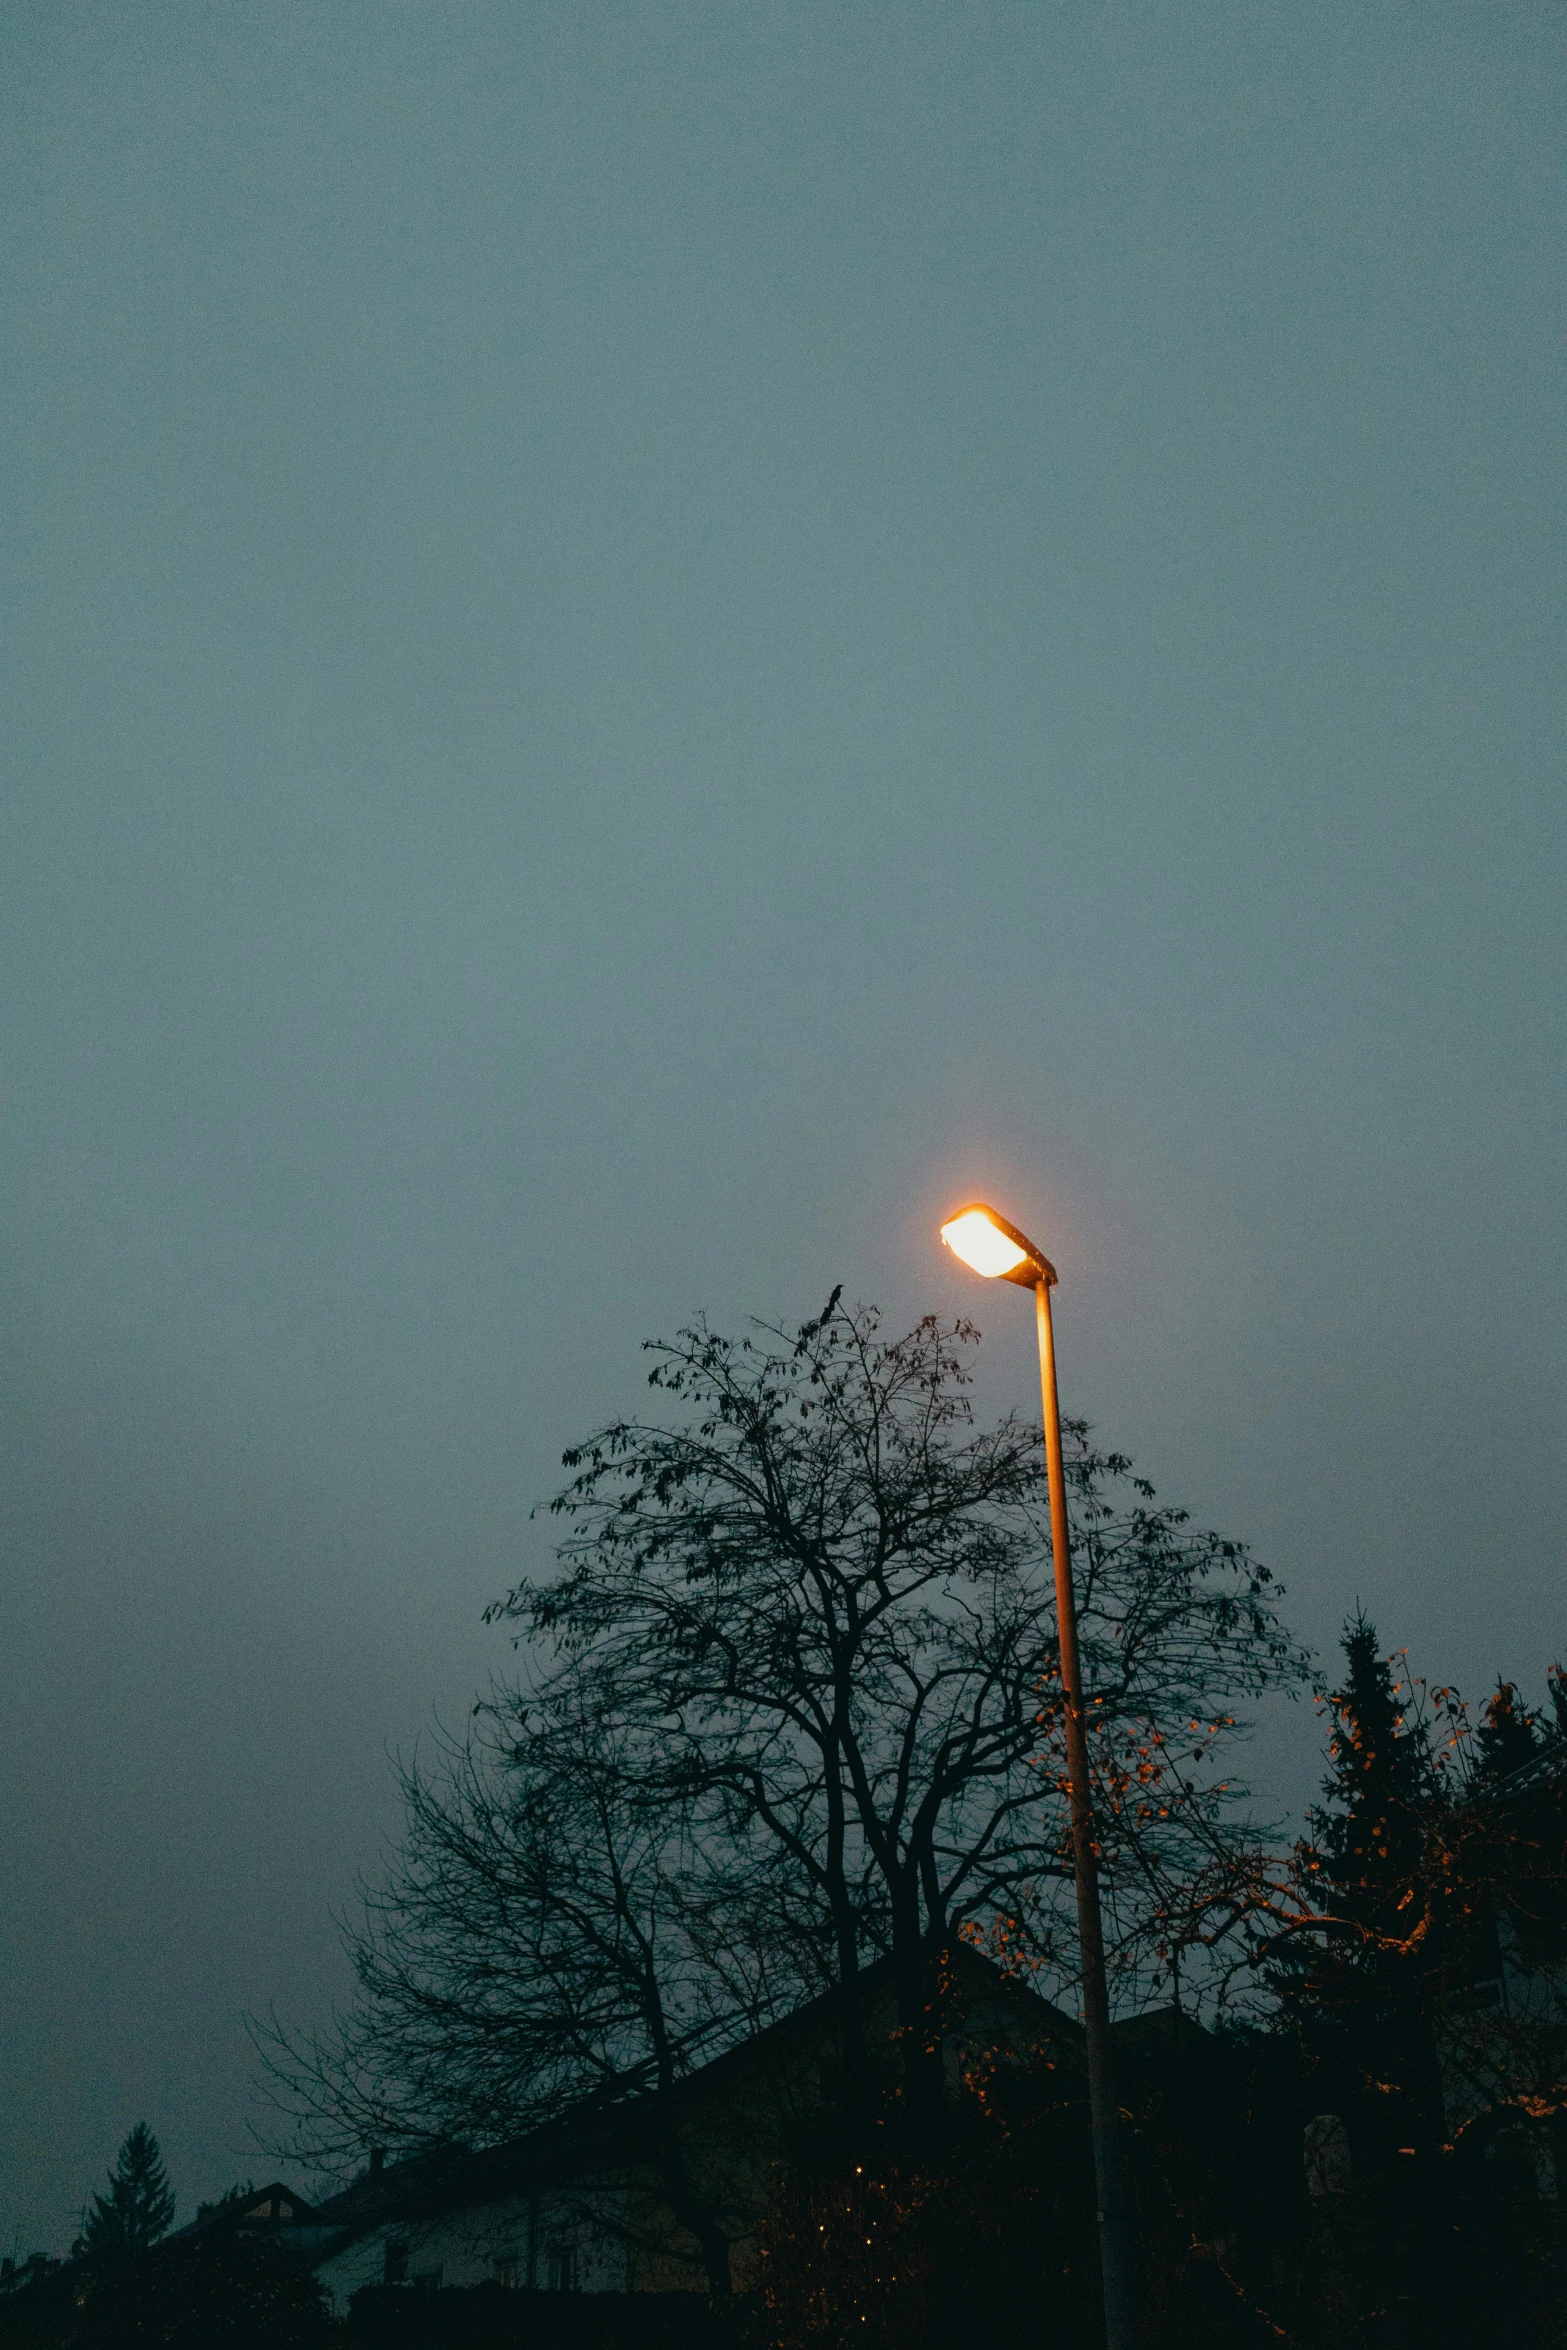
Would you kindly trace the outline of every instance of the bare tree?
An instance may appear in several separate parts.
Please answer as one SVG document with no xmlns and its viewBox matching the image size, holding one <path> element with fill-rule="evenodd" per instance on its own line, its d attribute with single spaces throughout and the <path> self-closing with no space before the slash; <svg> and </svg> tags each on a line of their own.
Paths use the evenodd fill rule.
<svg viewBox="0 0 1567 2350">
<path fill-rule="evenodd" d="M 956 1933 L 996 1934 L 1014 1956 L 1071 1973 L 1063 1895 L 1071 1879 L 1042 1432 L 1015 1417 L 978 1429 L 968 1394 L 972 1326 L 924 1319 L 905 1337 L 883 1340 L 874 1313 L 842 1311 L 835 1295 L 824 1315 L 792 1336 L 763 1327 L 738 1344 L 699 1326 L 654 1351 L 651 1381 L 669 1416 L 612 1424 L 566 1457 L 578 1474 L 553 1507 L 569 1522 L 555 1578 L 519 1587 L 491 1612 L 514 1620 L 546 1661 L 537 1687 L 556 1691 L 592 1664 L 624 1720 L 667 1725 L 652 1778 L 725 1799 L 731 1833 L 764 1832 L 831 1921 L 848 2069 L 862 2063 L 855 1979 L 867 1953 L 892 1953 L 910 2089 L 933 2092 L 932 1958 Z M 1235 1790 L 1219 1773 L 1239 1699 L 1298 1680 L 1307 1668 L 1278 1623 L 1269 1575 L 1238 1543 L 1190 1530 L 1118 1456 L 1095 1451 L 1080 1423 L 1069 1430 L 1085 1668 L 1109 1887 L 1125 1959 L 1158 1945 L 1176 1879 L 1203 1858 Z"/>
<path fill-rule="evenodd" d="M 392 1867 L 343 1926 L 357 1991 L 351 2008 L 324 2031 L 299 2035 L 272 2021 L 251 2025 L 276 2123 L 265 2143 L 319 2167 L 343 2163 L 371 2144 L 413 2151 L 500 2143 L 562 2118 L 635 2100 L 653 2124 L 650 2150 L 671 2208 L 692 2234 L 714 2290 L 726 2289 L 728 2229 L 708 2183 L 692 2178 L 675 2110 L 675 2090 L 696 2064 L 821 1986 L 809 1915 L 782 1897 L 771 1855 L 711 1834 L 689 1800 L 650 1799 L 645 1739 L 611 1713 L 589 1674 L 546 1701 L 521 1707 L 512 1695 L 476 1709 L 478 1725 L 464 1741 L 443 1740 L 435 1766 L 401 1769 L 406 1835 Z"/>
<path fill-rule="evenodd" d="M 872 1313 L 840 1311 L 836 1294 L 823 1315 L 792 1334 L 762 1327 L 735 1343 L 700 1326 L 652 1352 L 657 1417 L 615 1423 L 569 1454 L 557 1569 L 496 1603 L 526 1658 L 522 1686 L 496 1692 L 435 1770 L 406 1772 L 407 1843 L 348 1931 L 358 1995 L 333 2030 L 303 2042 L 272 2026 L 260 2039 L 295 2148 L 320 2160 L 374 2144 L 493 2143 L 577 2107 L 649 2099 L 673 2116 L 680 2084 L 699 2063 L 820 1988 L 836 1991 L 849 2107 L 870 2097 L 860 1975 L 873 1958 L 893 1964 L 908 2107 L 929 2118 L 939 2087 L 941 1953 L 963 1935 L 1069 1985 L 1075 1956 L 1043 1434 L 1017 1417 L 980 1429 L 969 1402 L 970 1325 L 925 1321 L 889 1342 Z M 1269 1575 L 1238 1544 L 1193 1530 L 1078 1425 L 1069 1435 L 1085 1668 L 1107 1885 L 1123 1968 L 1147 1970 L 1170 1944 L 1181 1888 L 1220 1845 L 1236 1789 L 1223 1768 L 1243 1697 L 1295 1680 L 1305 1668 L 1278 1623 Z M 663 2153 L 671 2198 L 703 2245 L 716 2284 L 723 2224 L 690 2185 L 673 2121 Z"/>
</svg>

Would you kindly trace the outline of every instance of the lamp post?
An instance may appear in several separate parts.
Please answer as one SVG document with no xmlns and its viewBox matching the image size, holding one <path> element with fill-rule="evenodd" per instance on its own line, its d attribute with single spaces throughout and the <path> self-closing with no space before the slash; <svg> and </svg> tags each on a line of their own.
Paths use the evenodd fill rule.
<svg viewBox="0 0 1567 2350">
<path fill-rule="evenodd" d="M 1133 2340 L 1133 2266 L 1120 2146 L 1119 2118 L 1109 2054 L 1109 2015 L 1090 1779 L 1070 1549 L 1050 1299 L 1057 1274 L 1047 1258 L 1023 1234 L 988 1206 L 976 1203 L 958 1211 L 941 1226 L 942 1242 L 975 1272 L 1033 1289 L 1035 1296 L 1061 1672 L 1065 1701 L 1065 1731 L 1105 2328 L 1106 2350 L 1129 2350 Z"/>
</svg>

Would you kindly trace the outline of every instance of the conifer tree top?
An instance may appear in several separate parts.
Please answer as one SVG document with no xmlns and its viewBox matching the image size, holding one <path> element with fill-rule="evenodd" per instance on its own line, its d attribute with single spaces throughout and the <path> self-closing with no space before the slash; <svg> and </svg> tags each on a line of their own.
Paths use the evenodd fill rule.
<svg viewBox="0 0 1567 2350">
<path fill-rule="evenodd" d="M 127 2134 L 110 2175 L 108 2195 L 95 2193 L 85 2214 L 79 2248 L 89 2259 L 104 2265 L 143 2253 L 166 2234 L 174 2217 L 175 2200 L 155 2137 L 145 2122 L 140 2122 Z"/>
<path fill-rule="evenodd" d="M 1515 1684 L 1502 1680 L 1487 1703 L 1476 1734 L 1478 1775 L 1486 1782 L 1495 1783 L 1533 1760 L 1539 1748 L 1536 1717 L 1522 1701 Z"/>
<path fill-rule="evenodd" d="M 1425 1741 L 1410 1728 L 1392 1660 L 1381 1653 L 1375 1625 L 1360 1610 L 1345 1625 L 1341 1640 L 1348 1670 L 1343 1687 L 1328 1696 L 1333 1719 L 1329 1750 L 1332 1767 L 1324 1786 L 1327 1807 L 1317 1816 L 1322 1848 L 1342 1889 L 1372 1893 L 1399 1876 L 1409 1863 L 1411 1838 L 1418 1839 L 1421 1804 L 1430 1790 L 1431 1760 Z"/>
</svg>

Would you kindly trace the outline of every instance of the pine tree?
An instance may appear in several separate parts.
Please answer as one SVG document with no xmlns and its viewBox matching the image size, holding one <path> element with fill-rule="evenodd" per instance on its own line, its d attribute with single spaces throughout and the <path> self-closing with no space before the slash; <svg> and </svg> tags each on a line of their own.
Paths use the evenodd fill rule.
<svg viewBox="0 0 1567 2350">
<path fill-rule="evenodd" d="M 1558 1664 L 1551 1667 L 1548 1674 L 1548 1688 L 1552 1715 L 1551 1730 L 1555 1737 L 1567 1738 L 1567 1669 Z"/>
<path fill-rule="evenodd" d="M 1536 1718 L 1522 1702 L 1515 1684 L 1503 1680 L 1487 1704 L 1476 1734 L 1478 1779 L 1493 1785 L 1534 1759 L 1539 1749 Z"/>
<path fill-rule="evenodd" d="M 77 2249 L 96 2265 L 107 2266 L 144 2252 L 166 2234 L 174 2217 L 175 2201 L 155 2137 L 144 2122 L 137 2123 L 123 2142 L 110 2178 L 108 2195 L 93 2194 Z"/>
<path fill-rule="evenodd" d="M 1348 1671 L 1344 1687 L 1328 1698 L 1334 1720 L 1329 1743 L 1330 1773 L 1323 1786 L 1327 1806 L 1315 1815 L 1319 1847 L 1325 1857 L 1341 1913 L 1372 1933 L 1391 1921 L 1387 1912 L 1397 1909 L 1425 1842 L 1425 1820 L 1436 1788 L 1428 1743 L 1409 1722 L 1388 1658 L 1380 1653 L 1376 1629 L 1361 1611 L 1345 1625 L 1342 1640 Z"/>
<path fill-rule="evenodd" d="M 1381 2161 L 1399 2144 L 1432 2151 L 1442 2138 L 1442 2105 L 1430 2004 L 1446 1922 L 1446 1848 L 1450 1796 L 1420 1714 L 1407 1700 L 1363 1610 L 1345 1625 L 1342 1641 L 1347 1668 L 1344 1686 L 1330 1694 L 1329 1773 L 1301 1863 L 1317 1923 L 1279 1959 L 1273 1984 L 1313 2058 L 1339 2086 L 1362 2150 Z"/>
</svg>

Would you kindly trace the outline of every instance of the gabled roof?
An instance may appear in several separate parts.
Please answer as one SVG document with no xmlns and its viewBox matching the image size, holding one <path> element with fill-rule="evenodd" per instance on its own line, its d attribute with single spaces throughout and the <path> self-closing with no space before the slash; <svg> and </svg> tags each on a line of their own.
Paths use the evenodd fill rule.
<svg viewBox="0 0 1567 2350">
<path fill-rule="evenodd" d="M 1173 2005 L 1164 2005 L 1112 2020 L 1110 2030 L 1113 2049 L 1125 2051 L 1129 2057 L 1137 2057 L 1147 2052 L 1183 2049 L 1192 2053 L 1213 2048 L 1215 2036 L 1189 2011 Z"/>
<path fill-rule="evenodd" d="M 447 2145 L 407 2156 L 373 2175 L 365 2174 L 317 2206 L 313 2217 L 317 2225 L 348 2227 L 360 2232 L 384 2219 L 395 2218 L 413 2201 L 434 2209 L 460 2181 L 466 2183 L 476 2162 L 484 2160 L 464 2145 Z"/>
<path fill-rule="evenodd" d="M 277 2180 L 198 2208 L 196 2217 L 161 2240 L 168 2245 L 217 2228 L 272 2225 L 284 2227 L 310 2224 L 316 2217 L 315 2209 L 292 2186 Z"/>
<path fill-rule="evenodd" d="M 1516 1767 L 1482 1791 L 1480 1800 L 1492 1803 L 1500 1803 L 1520 1794 L 1531 1792 L 1560 1778 L 1567 1778 L 1567 1737 L 1551 1736 L 1533 1757 Z"/>
<path fill-rule="evenodd" d="M 389 2220 L 420 2218 L 587 2175 L 633 2172 L 651 2156 L 653 2131 L 667 2126 L 667 2115 L 647 2092 L 610 2100 L 592 2100 L 514 2140 L 477 2151 L 454 2145 L 414 2155 L 360 2179 L 316 2208 L 314 2224 L 360 2234 Z M 674 2097 L 688 2111 L 717 2094 L 831 2028 L 840 1994 L 835 1986 L 722 2051 L 678 2082 Z M 1021 2023 L 1076 2050 L 1084 2038 L 1080 2022 L 964 1943 L 949 1954 L 954 1972 L 1015 2010 Z M 894 1984 L 892 1962 L 884 1957 L 860 1972 L 861 1992 L 885 1992 Z"/>
</svg>

